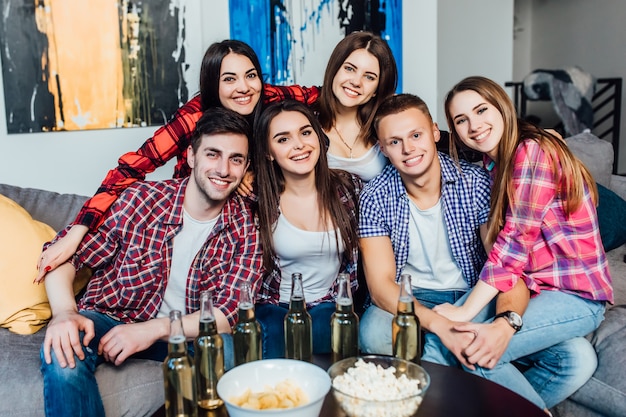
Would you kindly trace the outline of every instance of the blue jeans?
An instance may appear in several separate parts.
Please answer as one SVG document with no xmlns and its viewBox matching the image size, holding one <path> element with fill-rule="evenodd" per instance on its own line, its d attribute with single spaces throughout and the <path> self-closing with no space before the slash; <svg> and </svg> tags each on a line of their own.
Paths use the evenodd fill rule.
<svg viewBox="0 0 626 417">
<path fill-rule="evenodd" d="M 379 308 L 372 304 L 366 310 L 361 319 L 359 328 L 360 350 L 365 353 L 372 354 L 379 354 L 392 355 L 392 336 L 391 325 L 394 315 L 386 311 Z M 465 294 L 465 291 L 453 290 L 447 291 L 420 289 L 413 288 L 413 296 L 423 305 L 430 308 L 443 303 L 448 303 L 453 304 Z"/>
<path fill-rule="evenodd" d="M 82 346 L 86 358 L 82 361 L 76 358 L 76 368 L 60 367 L 53 350 L 51 352 L 52 364 L 47 364 L 44 359 L 42 347 L 40 354 L 41 360 L 41 371 L 43 375 L 45 412 L 48 417 L 68 416 L 79 417 L 105 417 L 104 408 L 95 376 L 96 367 L 104 361 L 104 357 L 97 354 L 99 341 L 110 329 L 122 323 L 106 315 L 93 311 L 80 311 L 80 314 L 94 321 L 95 336 L 87 347 Z M 149 348 L 130 357 L 135 358 L 163 361 L 167 355 L 168 349 L 167 342 L 158 341 Z M 224 344 L 225 368 L 230 369 L 234 364 L 231 335 L 223 334 Z M 188 344 L 191 356 L 193 354 L 193 342 Z M 83 333 L 81 332 L 80 336 L 82 342 Z"/>
<path fill-rule="evenodd" d="M 276 304 L 257 304 L 255 307 L 256 316 L 261 326 L 262 332 L 262 351 L 263 359 L 284 358 L 285 352 L 284 318 L 288 311 L 288 305 L 284 303 Z M 330 319 L 335 310 L 335 302 L 323 302 L 307 310 L 312 317 L 313 354 L 323 354 L 330 353 L 331 349 L 330 340 Z"/>
<path fill-rule="evenodd" d="M 465 370 L 498 383 L 526 398 L 541 408 L 550 408 L 568 397 L 589 379 L 597 367 L 597 358 L 594 350 L 588 341 L 583 337 L 597 328 L 603 319 L 605 307 L 604 303 L 584 299 L 578 296 L 557 291 L 544 291 L 537 296 L 532 298 L 523 316 L 524 323 L 522 329 L 513 336 L 499 363 L 492 369 L 477 367 L 475 371 Z M 422 360 L 453 366 L 461 366 L 455 356 L 444 346 L 439 337 L 432 333 L 427 333 Z M 489 322 L 495 314 L 495 300 L 474 318 L 473 322 Z M 513 362 L 524 365 L 521 371 Z M 458 305 L 465 300 L 460 299 Z"/>
</svg>

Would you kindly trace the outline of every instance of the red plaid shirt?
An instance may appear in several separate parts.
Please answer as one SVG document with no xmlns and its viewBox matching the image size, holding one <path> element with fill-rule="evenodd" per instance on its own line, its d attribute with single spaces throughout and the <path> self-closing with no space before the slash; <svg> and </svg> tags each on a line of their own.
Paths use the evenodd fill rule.
<svg viewBox="0 0 626 417">
<path fill-rule="evenodd" d="M 501 291 L 509 291 L 521 277 L 529 288 L 535 294 L 543 290 L 558 290 L 592 300 L 613 302 L 613 288 L 607 260 L 600 236 L 596 208 L 587 189 L 580 208 L 568 216 L 563 210 L 562 201 L 557 195 L 558 185 L 553 172 L 551 156 L 545 153 L 536 141 L 528 139 L 519 144 L 514 159 L 513 184 L 517 201 L 514 209 L 507 209 L 504 228 L 498 235 L 480 275 L 482 280 Z M 490 166 L 491 159 L 485 157 L 485 166 Z"/>
<path fill-rule="evenodd" d="M 181 230 L 183 221 L 183 199 L 188 179 L 156 182 L 138 182 L 127 188 L 113 204 L 101 227 L 95 232 L 89 232 L 70 261 L 77 269 L 85 265 L 93 269 L 94 274 L 78 304 L 79 309 L 93 310 L 111 315 L 126 323 L 149 320 L 156 317 L 162 302 L 168 279 L 173 248 L 173 238 Z M 214 295 L 214 306 L 224 313 L 232 326 L 235 322 L 241 281 L 251 282 L 255 294 L 259 289 L 262 277 L 262 256 L 257 230 L 250 211 L 241 197 L 233 195 L 225 204 L 221 215 L 206 241 L 192 262 L 186 285 L 186 314 L 199 310 L 199 294 L 205 290 L 212 290 Z M 67 232 L 67 227 L 56 239 Z"/>
<path fill-rule="evenodd" d="M 117 167 L 109 172 L 93 197 L 87 200 L 73 223 L 87 226 L 93 231 L 102 223 L 104 213 L 118 197 L 124 189 L 136 181 L 145 179 L 146 174 L 153 172 L 157 168 L 164 165 L 171 159 L 176 157 L 177 161 L 174 171 L 173 178 L 183 178 L 189 176 L 190 170 L 186 162 L 186 152 L 197 122 L 202 114 L 200 96 L 197 95 L 177 110 L 173 117 L 168 123 L 157 130 L 137 151 L 126 153 L 119 158 Z M 264 102 L 269 103 L 289 99 L 294 99 L 310 105 L 316 102 L 319 95 L 318 87 L 282 86 L 277 86 L 266 84 L 264 88 Z"/>
</svg>

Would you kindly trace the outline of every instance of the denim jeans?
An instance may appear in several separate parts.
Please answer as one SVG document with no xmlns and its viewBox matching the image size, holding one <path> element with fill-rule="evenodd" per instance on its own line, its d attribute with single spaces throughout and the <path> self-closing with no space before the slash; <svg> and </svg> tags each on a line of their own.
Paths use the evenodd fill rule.
<svg viewBox="0 0 626 417">
<path fill-rule="evenodd" d="M 597 328 L 603 319 L 605 307 L 604 303 L 584 299 L 578 296 L 557 291 L 544 291 L 537 296 L 532 298 L 523 316 L 524 323 L 522 329 L 513 336 L 499 363 L 492 369 L 476 367 L 476 371 L 466 370 L 500 384 L 526 398 L 541 408 L 550 408 L 568 397 L 589 379 L 597 367 L 597 358 L 594 350 L 588 341 L 583 337 Z M 427 333 L 422 360 L 453 366 L 461 366 L 458 361 L 434 333 Z M 489 322 L 495 314 L 495 300 L 472 321 L 477 322 Z M 512 363 L 524 365 L 521 370 Z M 457 303 L 463 303 L 464 298 Z"/>
<path fill-rule="evenodd" d="M 256 316 L 261 326 L 262 332 L 262 351 L 263 359 L 281 358 L 285 358 L 284 333 L 284 318 L 288 311 L 288 305 L 284 303 L 276 304 L 257 304 L 255 307 Z M 331 349 L 330 342 L 330 319 L 335 310 L 335 302 L 323 302 L 307 310 L 312 317 L 312 328 L 313 354 L 320 354 L 330 353 Z"/>
<path fill-rule="evenodd" d="M 379 354 L 392 355 L 392 333 L 391 328 L 394 315 L 386 311 L 379 308 L 372 304 L 366 310 L 361 319 L 359 328 L 360 350 L 365 353 L 372 354 Z M 421 304 L 429 308 L 447 302 L 453 304 L 465 294 L 465 291 L 454 290 L 446 291 L 419 289 L 413 288 L 413 295 Z"/>
<path fill-rule="evenodd" d="M 105 412 L 95 376 L 96 367 L 104 361 L 104 357 L 97 354 L 99 341 L 110 329 L 122 323 L 104 314 L 93 311 L 80 311 L 80 314 L 94 321 L 95 336 L 87 347 L 82 346 L 86 358 L 81 361 L 76 357 L 76 368 L 60 367 L 53 350 L 51 350 L 52 364 L 47 364 L 44 359 L 42 347 L 40 354 L 41 360 L 41 371 L 43 375 L 45 412 L 48 417 L 68 416 L 85 417 L 105 417 Z M 168 342 L 158 341 L 149 348 L 130 357 L 135 358 L 163 361 L 167 355 L 168 349 Z M 232 339 L 229 334 L 221 334 L 224 342 L 225 369 L 229 369 L 233 367 Z M 193 355 L 193 344 L 191 341 L 188 345 L 190 355 Z M 80 337 L 82 342 L 83 333 L 81 332 Z"/>
</svg>

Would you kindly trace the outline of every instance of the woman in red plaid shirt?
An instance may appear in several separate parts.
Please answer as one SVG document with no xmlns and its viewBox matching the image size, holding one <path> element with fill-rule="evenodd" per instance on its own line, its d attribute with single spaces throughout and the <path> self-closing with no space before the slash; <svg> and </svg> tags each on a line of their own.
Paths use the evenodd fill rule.
<svg viewBox="0 0 626 417">
<path fill-rule="evenodd" d="M 64 262 L 72 255 L 88 231 L 97 229 L 102 222 L 104 214 L 124 189 L 136 181 L 145 179 L 145 176 L 175 157 L 177 161 L 174 171 L 173 178 L 183 178 L 189 175 L 190 170 L 186 162 L 186 151 L 197 122 L 205 109 L 221 106 L 235 111 L 247 117 L 252 125 L 254 117 L 262 110 L 263 104 L 290 98 L 309 104 L 313 103 L 318 99 L 318 87 L 282 86 L 264 85 L 262 81 L 262 71 L 257 55 L 250 46 L 243 42 L 235 40 L 225 40 L 213 44 L 207 49 L 201 65 L 200 82 L 200 92 L 178 110 L 167 124 L 157 130 L 138 150 L 124 154 L 119 159 L 117 167 L 109 172 L 94 196 L 85 202 L 67 235 L 45 250 L 40 257 L 38 282 L 42 280 L 45 274 Z M 248 180 L 247 189 L 251 188 L 251 180 Z"/>
<path fill-rule="evenodd" d="M 606 302 L 613 303 L 612 281 L 600 236 L 596 209 L 597 189 L 589 170 L 571 153 L 563 139 L 517 118 L 513 103 L 500 85 L 484 77 L 468 77 L 451 89 L 445 101 L 446 117 L 451 130 L 452 148 L 461 143 L 484 154 L 484 165 L 492 177 L 492 199 L 486 243 L 491 249 L 477 285 L 461 307 L 443 306 L 436 310 L 453 320 L 481 322 L 493 318 L 512 326 L 511 337 L 502 340 L 495 352 L 490 353 L 475 342 L 464 350 L 470 363 L 477 364 L 476 373 L 507 386 L 521 387 L 524 378 L 540 396 L 544 406 L 550 408 L 570 395 L 590 378 L 598 364 L 595 352 L 584 336 L 596 329 L 603 319 Z M 559 352 L 561 371 L 547 379 L 551 369 L 532 368 L 534 355 L 545 349 Z M 505 292 L 519 284 L 529 288 L 529 297 L 517 300 L 507 307 L 490 303 L 490 308 L 482 309 L 500 292 Z M 486 328 L 477 323 L 464 323 L 457 328 L 476 332 L 476 340 L 488 336 L 480 333 Z M 512 365 L 511 361 L 520 361 L 534 370 L 523 374 Z"/>
</svg>

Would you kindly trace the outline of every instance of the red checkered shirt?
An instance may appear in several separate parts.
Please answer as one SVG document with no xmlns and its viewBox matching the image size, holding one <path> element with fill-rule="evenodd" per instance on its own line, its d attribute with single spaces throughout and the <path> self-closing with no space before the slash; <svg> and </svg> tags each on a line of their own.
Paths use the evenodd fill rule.
<svg viewBox="0 0 626 417">
<path fill-rule="evenodd" d="M 164 165 L 171 159 L 177 157 L 177 162 L 174 169 L 174 178 L 183 178 L 189 175 L 190 169 L 186 162 L 186 152 L 197 122 L 202 114 L 200 96 L 197 95 L 177 110 L 173 117 L 168 123 L 157 130 L 137 151 L 126 153 L 119 158 L 117 167 L 108 173 L 94 196 L 85 202 L 74 223 L 87 226 L 94 231 L 102 221 L 104 213 L 118 197 L 123 190 L 135 181 L 143 180 L 147 174 Z M 264 88 L 264 102 L 269 103 L 289 99 L 294 99 L 310 105 L 317 101 L 319 94 L 319 88 L 315 87 L 285 86 L 277 86 L 266 84 Z"/>
<path fill-rule="evenodd" d="M 137 182 L 126 189 L 112 205 L 103 223 L 96 232 L 89 232 L 71 261 L 76 268 L 88 266 L 95 272 L 78 304 L 79 309 L 93 310 L 111 315 L 126 323 L 149 320 L 156 317 L 162 302 L 168 279 L 175 235 L 181 230 L 183 221 L 183 199 L 188 179 L 175 179 L 159 182 Z M 226 202 L 218 221 L 206 241 L 192 262 L 186 285 L 186 314 L 199 310 L 199 294 L 205 290 L 212 290 L 214 295 L 214 306 L 224 313 L 232 326 L 235 322 L 241 281 L 251 282 L 255 294 L 259 289 L 262 277 L 262 255 L 255 223 L 247 205 L 242 198 L 235 194 Z M 67 233 L 68 227 L 58 235 L 57 239 Z"/>
<path fill-rule="evenodd" d="M 515 210 L 507 209 L 504 227 L 497 238 L 480 275 L 482 280 L 501 291 L 507 291 L 513 287 L 519 278 L 523 278 L 529 289 L 535 294 L 543 290 L 558 290 L 592 300 L 613 302 L 612 282 L 605 253 L 600 236 L 596 208 L 587 188 L 580 208 L 568 216 L 563 210 L 562 201 L 557 195 L 558 183 L 555 179 L 552 167 L 552 157 L 544 152 L 536 141 L 528 139 L 519 144 L 514 159 L 513 184 L 517 201 Z M 484 166 L 490 166 L 491 160 L 486 157 Z"/>
</svg>

